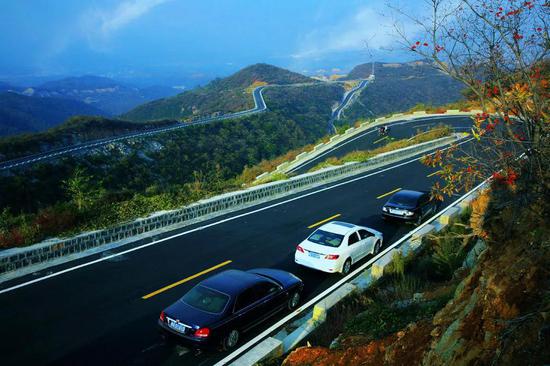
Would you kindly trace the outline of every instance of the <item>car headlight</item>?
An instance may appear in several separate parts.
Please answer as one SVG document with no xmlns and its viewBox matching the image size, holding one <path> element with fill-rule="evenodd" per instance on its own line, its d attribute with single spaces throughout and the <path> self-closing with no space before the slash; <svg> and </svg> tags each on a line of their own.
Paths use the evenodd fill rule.
<svg viewBox="0 0 550 366">
<path fill-rule="evenodd" d="M 381 209 L 385 212 L 388 212 L 390 210 L 386 207 L 384 207 Z"/>
<path fill-rule="evenodd" d="M 414 212 L 408 211 L 404 211 L 404 214 L 407 216 L 413 216 L 414 214 Z"/>
</svg>

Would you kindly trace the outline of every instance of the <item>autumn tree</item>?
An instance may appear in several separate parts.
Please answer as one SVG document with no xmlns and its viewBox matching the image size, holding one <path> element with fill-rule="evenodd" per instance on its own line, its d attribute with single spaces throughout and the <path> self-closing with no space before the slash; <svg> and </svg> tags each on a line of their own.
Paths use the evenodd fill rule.
<svg viewBox="0 0 550 366">
<path fill-rule="evenodd" d="M 520 174 L 524 174 L 532 182 L 543 182 L 548 174 L 549 152 L 549 77 L 550 62 L 548 58 L 550 44 L 548 23 L 550 19 L 550 3 L 541 1 L 493 0 L 425 0 L 428 11 L 422 16 L 413 16 L 414 12 L 398 6 L 394 3 L 390 5 L 397 19 L 395 28 L 404 47 L 425 59 L 431 61 L 436 68 L 465 84 L 482 112 L 473 117 L 472 134 L 478 142 L 473 145 L 476 151 L 467 153 L 456 147 L 424 159 L 426 164 L 439 167 L 444 183 L 435 185 L 433 192 L 438 199 L 470 187 L 481 179 L 492 176 L 495 182 L 513 189 Z M 419 31 L 406 31 L 403 23 L 412 26 Z M 545 194 L 547 187 L 540 191 Z"/>
</svg>

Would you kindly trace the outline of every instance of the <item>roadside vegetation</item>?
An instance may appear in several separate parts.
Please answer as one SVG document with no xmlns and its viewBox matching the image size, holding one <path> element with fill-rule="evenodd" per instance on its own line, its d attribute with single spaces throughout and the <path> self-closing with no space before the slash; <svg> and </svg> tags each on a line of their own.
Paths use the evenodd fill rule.
<svg viewBox="0 0 550 366">
<path fill-rule="evenodd" d="M 243 183 L 239 178 L 244 166 L 285 153 L 286 149 L 301 146 L 321 136 L 325 127 L 324 119 L 318 116 L 319 128 L 317 134 L 307 133 L 295 122 L 273 113 L 252 116 L 237 122 L 227 121 L 181 130 L 152 139 L 114 144 L 97 153 L 79 157 L 67 157 L 52 163 L 38 164 L 30 169 L 22 169 L 15 175 L 3 174 L 0 178 L 1 196 L 0 247 L 11 247 L 31 244 L 52 236 L 68 235 L 88 230 L 104 228 L 160 210 L 176 208 L 212 195 L 240 188 Z"/>
</svg>

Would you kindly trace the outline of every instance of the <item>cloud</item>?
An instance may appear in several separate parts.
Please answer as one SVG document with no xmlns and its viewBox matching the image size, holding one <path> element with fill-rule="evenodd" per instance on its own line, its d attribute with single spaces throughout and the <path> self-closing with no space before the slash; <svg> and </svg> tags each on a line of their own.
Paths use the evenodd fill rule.
<svg viewBox="0 0 550 366">
<path fill-rule="evenodd" d="M 100 21 L 99 30 L 105 35 L 109 35 L 149 12 L 152 9 L 170 0 L 129 0 L 123 2 L 110 11 L 105 11 L 96 13 Z"/>
<path fill-rule="evenodd" d="M 300 37 L 298 50 L 290 56 L 295 59 L 310 58 L 319 57 L 331 53 L 362 50 L 367 51 L 367 47 L 371 50 L 375 51 L 393 46 L 396 40 L 393 30 L 394 20 L 390 17 L 382 15 L 382 7 L 377 5 L 369 7 L 362 6 L 358 9 L 349 17 L 332 26 L 319 28 L 312 31 Z"/>
</svg>

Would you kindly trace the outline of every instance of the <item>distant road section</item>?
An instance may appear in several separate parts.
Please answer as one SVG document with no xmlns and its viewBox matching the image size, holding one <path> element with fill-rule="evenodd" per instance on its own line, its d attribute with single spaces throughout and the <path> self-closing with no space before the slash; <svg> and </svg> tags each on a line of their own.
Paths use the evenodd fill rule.
<svg viewBox="0 0 550 366">
<path fill-rule="evenodd" d="M 203 118 L 194 122 L 176 124 L 171 126 L 134 133 L 126 134 L 110 138 L 95 140 L 76 145 L 73 145 L 49 151 L 43 153 L 35 154 L 16 159 L 0 162 L 0 171 L 53 159 L 66 155 L 87 150 L 118 141 L 134 138 L 149 136 L 182 128 L 210 123 L 216 121 L 241 117 L 257 113 L 264 112 L 267 108 L 262 92 L 266 86 L 261 86 L 254 89 L 252 93 L 255 106 L 251 109 L 215 117 Z"/>
<path fill-rule="evenodd" d="M 342 100 L 338 107 L 334 110 L 329 121 L 329 132 L 334 134 L 335 128 L 333 123 L 335 119 L 336 120 L 340 119 L 341 114 L 343 110 L 347 108 L 351 103 L 355 96 L 363 90 L 368 84 L 370 80 L 364 79 L 366 80 L 361 80 L 359 84 L 344 95 Z"/>
</svg>

